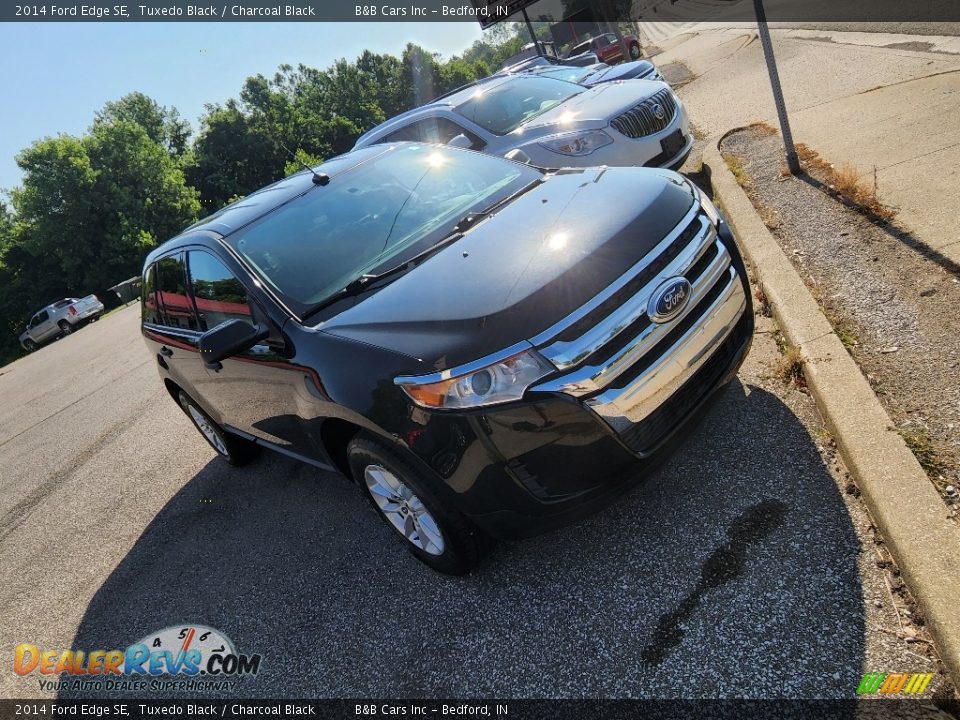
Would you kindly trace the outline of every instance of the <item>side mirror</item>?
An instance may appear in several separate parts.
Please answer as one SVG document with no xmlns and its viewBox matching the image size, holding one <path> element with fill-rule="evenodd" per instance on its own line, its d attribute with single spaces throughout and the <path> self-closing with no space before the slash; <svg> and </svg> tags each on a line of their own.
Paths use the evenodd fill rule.
<svg viewBox="0 0 960 720">
<path fill-rule="evenodd" d="M 216 366 L 223 360 L 249 349 L 256 344 L 269 336 L 269 329 L 261 324 L 253 325 L 249 322 L 237 319 L 233 319 L 222 323 L 204 333 L 200 336 L 198 345 L 201 358 L 206 365 Z"/>
<path fill-rule="evenodd" d="M 451 138 L 447 143 L 449 146 L 468 149 L 472 147 L 473 143 L 465 134 L 461 133 Z"/>
<path fill-rule="evenodd" d="M 509 160 L 526 164 L 531 164 L 531 159 L 522 149 L 516 148 L 505 153 L 504 157 Z"/>
</svg>

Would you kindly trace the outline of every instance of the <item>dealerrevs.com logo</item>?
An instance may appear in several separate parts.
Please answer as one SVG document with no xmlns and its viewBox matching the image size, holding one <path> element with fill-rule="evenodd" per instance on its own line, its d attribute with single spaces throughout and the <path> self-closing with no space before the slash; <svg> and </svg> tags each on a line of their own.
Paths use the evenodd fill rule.
<svg viewBox="0 0 960 720">
<path fill-rule="evenodd" d="M 183 625 L 169 627 L 146 636 L 123 650 L 41 650 L 36 644 L 22 643 L 16 646 L 14 654 L 14 672 L 20 676 L 37 675 L 41 690 L 57 692 L 67 690 L 90 691 L 149 691 L 192 690 L 200 691 L 233 690 L 242 676 L 254 676 L 260 671 L 261 655 L 238 653 L 232 641 L 220 631 L 203 625 Z"/>
</svg>

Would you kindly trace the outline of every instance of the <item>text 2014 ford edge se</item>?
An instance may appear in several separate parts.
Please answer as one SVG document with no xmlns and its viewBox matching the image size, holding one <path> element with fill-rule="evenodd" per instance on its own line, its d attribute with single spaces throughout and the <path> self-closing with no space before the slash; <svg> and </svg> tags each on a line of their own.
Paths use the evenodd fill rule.
<svg viewBox="0 0 960 720">
<path fill-rule="evenodd" d="M 523 537 L 571 521 L 599 507 L 660 459 L 660 449 L 738 369 L 752 338 L 752 311 L 744 267 L 730 230 L 708 198 L 681 176 L 668 170 L 604 167 L 547 172 L 492 156 L 443 146 L 401 143 L 361 149 L 262 189 L 188 229 L 149 254 L 144 269 L 142 330 L 168 390 L 214 449 L 230 463 L 242 464 L 262 445 L 351 477 L 415 556 L 441 572 L 462 573 L 476 565 L 492 538 Z"/>
</svg>

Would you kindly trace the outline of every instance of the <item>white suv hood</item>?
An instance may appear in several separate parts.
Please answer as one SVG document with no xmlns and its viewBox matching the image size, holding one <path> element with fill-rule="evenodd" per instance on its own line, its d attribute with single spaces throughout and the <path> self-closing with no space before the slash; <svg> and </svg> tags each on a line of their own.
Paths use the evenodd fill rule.
<svg viewBox="0 0 960 720">
<path fill-rule="evenodd" d="M 567 130 L 605 127 L 613 118 L 659 91 L 668 87 L 664 82 L 634 79 L 605 83 L 580 93 L 511 132 L 507 137 L 514 138 L 518 141 L 531 137 L 537 137 Z"/>
</svg>

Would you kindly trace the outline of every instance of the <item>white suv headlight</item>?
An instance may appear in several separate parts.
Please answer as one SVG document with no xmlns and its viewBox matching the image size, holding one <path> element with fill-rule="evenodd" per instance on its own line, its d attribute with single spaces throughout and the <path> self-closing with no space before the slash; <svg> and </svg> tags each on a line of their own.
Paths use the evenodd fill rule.
<svg viewBox="0 0 960 720">
<path fill-rule="evenodd" d="M 542 139 L 538 143 L 543 147 L 555 153 L 573 156 L 582 156 L 587 155 L 604 146 L 612 143 L 613 139 L 602 130 L 588 130 L 562 134 Z"/>
<path fill-rule="evenodd" d="M 439 380 L 436 375 L 421 377 L 401 377 L 394 380 L 416 404 L 429 409 L 460 409 L 486 406 L 520 399 L 530 385 L 554 370 L 550 364 L 531 348 L 511 355 L 480 368 L 469 366 L 469 370 L 458 374 L 454 371 L 439 373 Z"/>
</svg>

